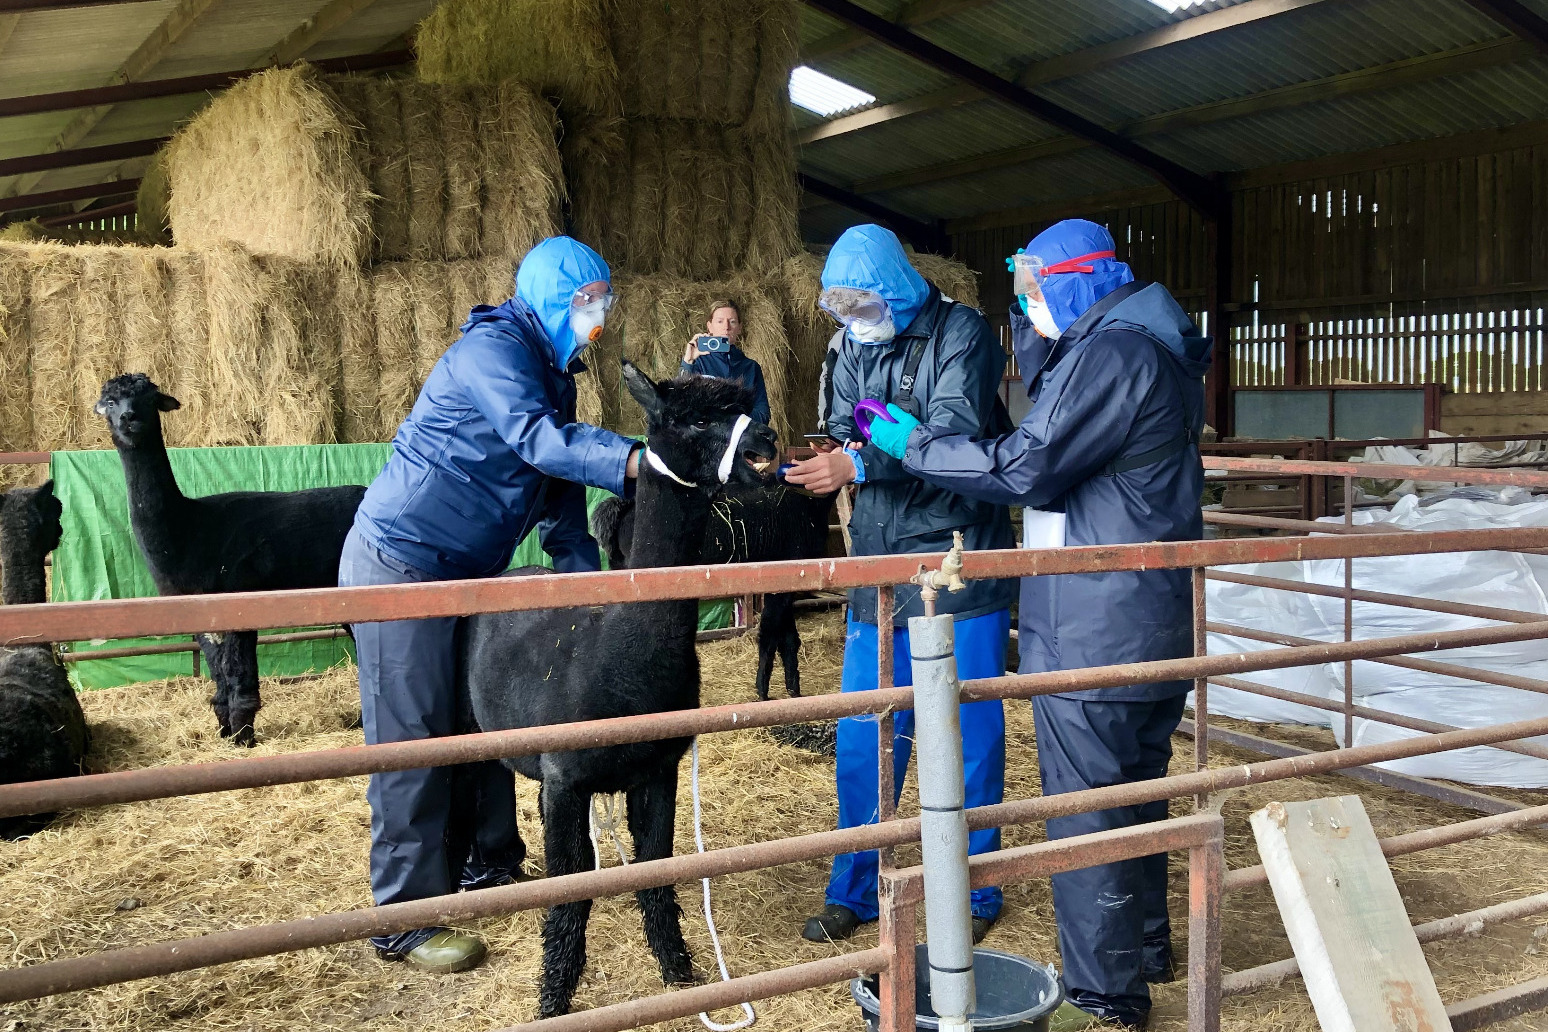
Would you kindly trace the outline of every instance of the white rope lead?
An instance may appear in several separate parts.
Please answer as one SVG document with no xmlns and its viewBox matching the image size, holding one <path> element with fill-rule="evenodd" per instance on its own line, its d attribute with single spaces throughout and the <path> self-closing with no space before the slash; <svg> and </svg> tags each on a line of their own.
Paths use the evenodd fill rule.
<svg viewBox="0 0 1548 1032">
<path fill-rule="evenodd" d="M 699 758 L 696 736 L 691 748 L 691 788 L 694 822 L 694 832 L 697 850 L 701 854 L 705 852 L 702 829 L 699 783 Z M 720 974 L 723 981 L 729 981 L 730 977 L 712 914 L 710 892 L 710 878 L 702 878 L 704 913 L 711 937 Z M 756 1022 L 757 1014 L 749 1001 L 740 1004 L 745 1016 L 742 1020 L 729 1024 L 720 1024 L 711 1019 L 706 1012 L 700 1012 L 699 1017 L 704 1026 L 714 1032 L 737 1032 L 750 1027 Z"/>
<path fill-rule="evenodd" d="M 594 855 L 595 869 L 600 871 L 603 865 L 600 842 L 603 833 L 610 837 L 622 864 L 627 866 L 631 861 L 619 834 L 619 827 L 625 816 L 626 810 L 625 793 L 620 792 L 592 796 L 590 800 L 589 817 L 589 833 Z"/>
</svg>

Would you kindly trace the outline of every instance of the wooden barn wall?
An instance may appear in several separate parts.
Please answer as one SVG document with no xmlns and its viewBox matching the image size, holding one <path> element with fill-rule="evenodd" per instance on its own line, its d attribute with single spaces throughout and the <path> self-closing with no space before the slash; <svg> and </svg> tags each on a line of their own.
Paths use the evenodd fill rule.
<svg viewBox="0 0 1548 1032">
<path fill-rule="evenodd" d="M 1233 193 L 1232 383 L 1246 385 L 1349 381 L 1411 383 L 1440 382 L 1461 393 L 1548 389 L 1548 319 L 1548 143 L 1236 189 Z M 1203 226 L 1183 204 L 1171 202 L 1112 210 L 1092 217 L 1113 231 L 1119 255 L 1132 263 L 1138 276 L 1168 284 L 1192 313 L 1202 308 L 1207 268 Z M 1028 224 L 961 234 L 952 240 L 960 256 L 983 275 L 982 291 L 992 317 L 1002 318 L 1010 299 L 1004 260 L 1048 223 Z"/>
</svg>

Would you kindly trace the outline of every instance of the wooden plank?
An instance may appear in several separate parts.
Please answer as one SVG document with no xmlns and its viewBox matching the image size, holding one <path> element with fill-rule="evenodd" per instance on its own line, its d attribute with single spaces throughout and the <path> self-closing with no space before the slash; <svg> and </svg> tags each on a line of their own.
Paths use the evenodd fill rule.
<svg viewBox="0 0 1548 1032">
<path fill-rule="evenodd" d="M 1451 1025 L 1385 857 L 1358 795 L 1295 803 L 1273 803 L 1254 814 L 1251 820 L 1259 852 L 1323 1032 L 1445 1032 Z"/>
<path fill-rule="evenodd" d="M 1524 390 L 1465 394 L 1443 394 L 1441 405 L 1442 418 L 1479 417 L 1536 417 L 1548 422 L 1548 392 Z"/>
</svg>

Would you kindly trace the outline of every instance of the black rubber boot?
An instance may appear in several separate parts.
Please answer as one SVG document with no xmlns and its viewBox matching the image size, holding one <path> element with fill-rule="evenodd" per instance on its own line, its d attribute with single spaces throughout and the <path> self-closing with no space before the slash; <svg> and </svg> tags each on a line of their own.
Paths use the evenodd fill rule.
<svg viewBox="0 0 1548 1032">
<path fill-rule="evenodd" d="M 976 946 L 987 936 L 997 921 L 998 917 L 990 918 L 974 916 L 972 920 L 972 932 L 973 942 Z"/>
<path fill-rule="evenodd" d="M 864 923 L 856 913 L 848 908 L 838 904 L 827 904 L 822 914 L 809 918 L 805 923 L 802 933 L 804 939 L 815 942 L 841 941 L 851 938 L 857 929 Z"/>
</svg>

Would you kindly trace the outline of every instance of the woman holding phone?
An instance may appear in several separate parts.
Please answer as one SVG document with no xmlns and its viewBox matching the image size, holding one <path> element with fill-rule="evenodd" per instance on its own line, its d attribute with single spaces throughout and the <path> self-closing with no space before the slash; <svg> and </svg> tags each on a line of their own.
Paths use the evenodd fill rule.
<svg viewBox="0 0 1548 1032">
<path fill-rule="evenodd" d="M 757 362 L 745 355 L 738 345 L 743 332 L 740 309 L 734 301 L 728 299 L 712 302 L 704 333 L 696 335 L 687 343 L 681 367 L 681 372 L 735 380 L 750 388 L 755 396 L 754 406 L 748 414 L 755 421 L 767 424 L 770 417 L 768 398 L 762 370 Z"/>
</svg>

